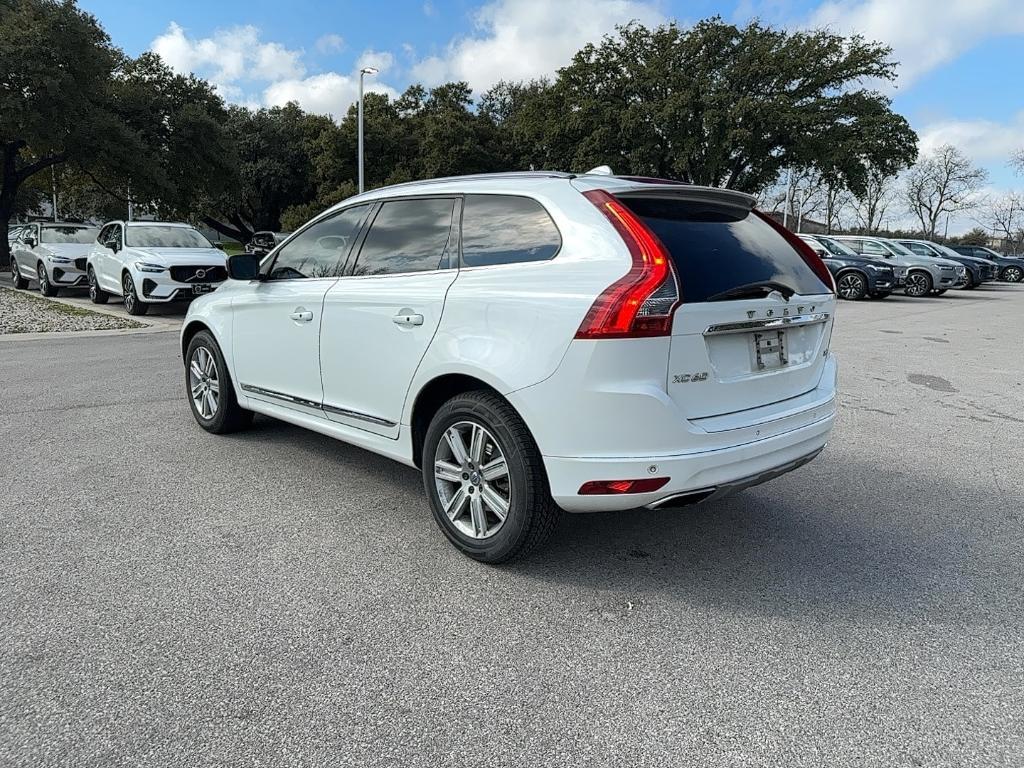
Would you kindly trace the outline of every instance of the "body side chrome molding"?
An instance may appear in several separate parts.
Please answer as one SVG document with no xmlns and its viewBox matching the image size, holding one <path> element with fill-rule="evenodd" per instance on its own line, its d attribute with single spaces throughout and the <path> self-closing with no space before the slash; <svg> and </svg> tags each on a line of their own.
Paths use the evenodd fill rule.
<svg viewBox="0 0 1024 768">
<path fill-rule="evenodd" d="M 321 404 L 310 400 L 249 384 L 241 383 L 239 385 L 242 390 L 249 393 L 277 399 L 310 408 L 321 409 Z"/>
<path fill-rule="evenodd" d="M 383 418 L 361 413 L 324 403 L 322 406 L 323 410 L 329 413 L 355 419 L 364 421 L 386 427 L 396 427 L 397 423 Z"/>
<path fill-rule="evenodd" d="M 770 328 L 781 328 L 814 324 L 826 322 L 831 316 L 827 313 L 814 313 L 816 314 L 800 315 L 789 317 L 780 317 L 713 325 L 709 326 L 704 332 L 705 336 L 733 333 Z"/>
<path fill-rule="evenodd" d="M 397 423 L 386 419 L 334 406 L 324 403 L 320 403 L 284 393 L 245 383 L 240 383 L 240 387 L 243 391 L 253 394 L 271 398 L 347 417 L 387 427 L 396 427 Z"/>
</svg>

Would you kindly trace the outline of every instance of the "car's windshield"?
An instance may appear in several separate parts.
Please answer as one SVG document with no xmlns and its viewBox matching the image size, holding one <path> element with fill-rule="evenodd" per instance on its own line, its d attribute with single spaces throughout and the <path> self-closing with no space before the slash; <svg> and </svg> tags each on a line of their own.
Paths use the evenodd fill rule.
<svg viewBox="0 0 1024 768">
<path fill-rule="evenodd" d="M 818 241 L 832 254 L 838 256 L 854 257 L 858 256 L 857 252 L 838 241 L 828 237 L 818 236 Z"/>
<path fill-rule="evenodd" d="M 75 226 L 47 226 L 41 228 L 41 242 L 48 244 L 87 244 L 95 241 L 98 234 L 98 228 Z"/>
<path fill-rule="evenodd" d="M 176 226 L 142 225 L 129 225 L 126 229 L 126 246 L 131 247 L 199 248 L 213 248 L 211 242 L 198 231 L 190 227 Z"/>
<path fill-rule="evenodd" d="M 961 258 L 966 254 L 961 254 L 945 246 L 941 245 L 936 245 L 935 247 L 938 251 L 940 256 L 947 258 Z"/>
<path fill-rule="evenodd" d="M 899 256 L 914 256 L 913 252 L 904 246 L 894 241 L 881 240 L 880 243 L 893 254 Z"/>
</svg>

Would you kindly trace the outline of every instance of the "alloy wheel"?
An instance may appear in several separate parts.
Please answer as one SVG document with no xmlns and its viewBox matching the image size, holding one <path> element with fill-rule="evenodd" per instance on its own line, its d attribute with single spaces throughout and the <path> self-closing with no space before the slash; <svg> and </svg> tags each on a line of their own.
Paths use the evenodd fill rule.
<svg viewBox="0 0 1024 768">
<path fill-rule="evenodd" d="M 460 421 L 448 427 L 440 440 L 435 453 L 434 475 L 436 488 L 440 502 L 451 524 L 461 533 L 473 539 L 486 539 L 496 534 L 504 524 L 512 502 L 510 475 L 504 452 L 490 431 L 474 421 Z"/>
<path fill-rule="evenodd" d="M 89 296 L 94 303 L 98 294 L 98 287 L 94 271 L 89 268 L 88 274 Z"/>
<path fill-rule="evenodd" d="M 192 400 L 198 414 L 205 420 L 213 419 L 219 407 L 220 399 L 220 389 L 216 363 L 214 356 L 208 348 L 203 346 L 198 346 L 194 351 L 189 366 L 189 383 Z"/>
<path fill-rule="evenodd" d="M 16 262 L 12 256 L 10 260 L 10 266 L 12 282 L 16 282 L 20 276 L 19 270 Z"/>
<path fill-rule="evenodd" d="M 37 274 L 41 293 L 45 294 L 48 290 L 48 278 L 44 267 L 41 264 L 37 269 Z"/>
<path fill-rule="evenodd" d="M 1004 273 L 1005 279 L 1010 282 L 1019 282 L 1024 276 L 1024 272 L 1019 267 L 1011 266 L 1006 269 Z"/>
<path fill-rule="evenodd" d="M 134 285 L 131 276 L 127 274 L 125 274 L 122 285 L 123 289 L 123 299 L 126 309 L 130 314 L 133 313 L 136 300 Z"/>
<path fill-rule="evenodd" d="M 928 279 L 923 273 L 915 272 L 908 275 L 907 279 L 905 292 L 908 296 L 919 297 L 926 295 L 929 292 Z"/>
<path fill-rule="evenodd" d="M 866 287 L 863 278 L 853 273 L 849 273 L 841 277 L 837 286 L 840 296 L 845 299 L 850 300 L 856 300 L 862 298 L 865 292 Z"/>
</svg>

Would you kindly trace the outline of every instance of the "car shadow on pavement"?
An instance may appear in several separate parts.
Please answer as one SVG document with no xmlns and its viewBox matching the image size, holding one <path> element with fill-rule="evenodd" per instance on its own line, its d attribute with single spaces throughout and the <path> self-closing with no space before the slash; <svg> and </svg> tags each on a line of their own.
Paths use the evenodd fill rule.
<svg viewBox="0 0 1024 768">
<path fill-rule="evenodd" d="M 884 461 L 867 463 L 826 453 L 820 459 L 795 472 L 720 501 L 672 510 L 637 510 L 619 513 L 563 515 L 549 544 L 524 560 L 499 567 L 509 576 L 613 597 L 624 605 L 665 598 L 692 605 L 776 616 L 819 614 L 824 618 L 884 614 L 896 622 L 914 614 L 933 620 L 984 621 L 969 599 L 984 563 L 978 560 L 979 545 L 969 557 L 968 525 L 953 531 L 947 521 L 978 515 L 977 505 L 1005 506 L 1007 499 L 995 499 L 985 488 L 953 483 Z M 341 495 L 353 477 L 401 496 L 395 530 L 416 530 L 423 541 L 436 541 L 440 547 L 428 557 L 462 558 L 434 531 L 419 472 L 357 448 L 270 419 L 258 418 L 253 430 L 235 437 L 244 441 L 272 440 L 278 449 L 330 464 L 326 477 L 339 484 L 324 491 Z M 985 576 L 984 589 L 1016 593 L 1010 568 L 995 560 Z M 374 509 L 323 510 L 325 515 L 374 515 Z M 459 560 L 458 569 L 494 568 Z M 1014 502 L 1024 508 L 1024 497 Z"/>
</svg>

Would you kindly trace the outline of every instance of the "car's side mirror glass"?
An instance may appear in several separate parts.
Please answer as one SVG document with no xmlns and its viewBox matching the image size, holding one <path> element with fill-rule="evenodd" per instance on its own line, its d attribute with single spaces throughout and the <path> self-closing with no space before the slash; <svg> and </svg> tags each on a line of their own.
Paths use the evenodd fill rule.
<svg viewBox="0 0 1024 768">
<path fill-rule="evenodd" d="M 35 247 L 37 243 L 34 236 L 26 236 L 24 241 L 28 247 Z"/>
<path fill-rule="evenodd" d="M 228 274 L 231 279 L 248 281 L 255 280 L 260 278 L 260 264 L 261 258 L 257 254 L 247 253 L 234 254 L 227 259 L 227 266 Z"/>
<path fill-rule="evenodd" d="M 223 243 L 221 242 L 216 242 L 215 244 L 214 242 L 214 247 L 218 249 L 223 251 L 225 247 Z"/>
</svg>

